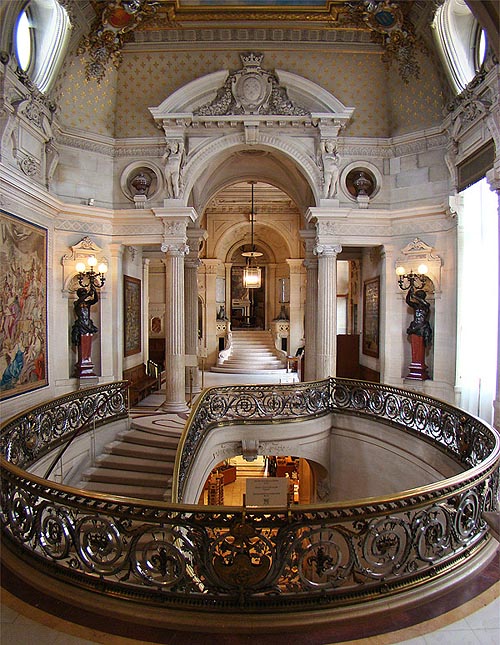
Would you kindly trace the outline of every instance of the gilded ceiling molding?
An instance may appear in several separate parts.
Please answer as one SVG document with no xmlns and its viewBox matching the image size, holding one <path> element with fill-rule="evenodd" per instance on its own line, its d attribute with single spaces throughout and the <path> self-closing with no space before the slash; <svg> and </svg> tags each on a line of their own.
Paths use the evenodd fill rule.
<svg viewBox="0 0 500 645">
<path fill-rule="evenodd" d="M 144 26 L 148 29 L 173 29 L 190 22 L 223 23 L 274 22 L 281 27 L 296 23 L 309 24 L 329 30 L 367 30 L 371 35 L 373 41 L 381 45 L 384 51 L 383 62 L 389 64 L 396 63 L 402 80 L 406 83 L 420 75 L 420 68 L 416 56 L 417 51 L 426 51 L 422 41 L 416 34 L 408 15 L 409 7 L 404 3 L 387 0 L 366 0 L 355 2 L 343 2 L 332 0 L 321 7 L 290 6 L 286 7 L 239 7 L 219 6 L 188 7 L 172 0 L 105 0 L 95 4 L 97 17 L 88 35 L 82 37 L 77 53 L 87 55 L 89 59 L 85 67 L 87 80 L 96 80 L 99 85 L 106 73 L 106 67 L 111 64 L 118 68 L 122 59 L 122 49 L 127 39 L 131 39 L 133 32 Z"/>
</svg>

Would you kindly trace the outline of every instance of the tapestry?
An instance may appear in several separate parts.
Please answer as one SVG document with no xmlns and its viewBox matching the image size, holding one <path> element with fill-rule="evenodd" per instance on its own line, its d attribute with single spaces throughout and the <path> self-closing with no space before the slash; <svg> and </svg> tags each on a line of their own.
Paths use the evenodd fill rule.
<svg viewBox="0 0 500 645">
<path fill-rule="evenodd" d="M 124 355 L 129 356 L 135 354 L 140 353 L 141 349 L 141 280 L 125 275 L 124 278 Z"/>
<path fill-rule="evenodd" d="M 47 230 L 10 214 L 0 210 L 0 310 L 0 400 L 8 398 L 48 385 L 47 370 Z"/>
<path fill-rule="evenodd" d="M 365 355 L 371 356 L 377 358 L 379 357 L 379 328 L 380 286 L 380 276 L 364 281 L 363 302 L 363 335 L 362 350 Z"/>
</svg>

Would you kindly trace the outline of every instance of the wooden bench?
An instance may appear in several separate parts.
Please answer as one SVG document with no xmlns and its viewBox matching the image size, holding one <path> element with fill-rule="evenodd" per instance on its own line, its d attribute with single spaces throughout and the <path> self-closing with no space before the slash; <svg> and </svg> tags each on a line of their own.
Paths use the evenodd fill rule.
<svg viewBox="0 0 500 645">
<path fill-rule="evenodd" d="M 123 371 L 123 379 L 129 381 L 129 403 L 131 407 L 135 405 L 154 391 L 158 389 L 159 385 L 159 379 L 149 375 L 144 364 L 141 364 Z"/>
</svg>

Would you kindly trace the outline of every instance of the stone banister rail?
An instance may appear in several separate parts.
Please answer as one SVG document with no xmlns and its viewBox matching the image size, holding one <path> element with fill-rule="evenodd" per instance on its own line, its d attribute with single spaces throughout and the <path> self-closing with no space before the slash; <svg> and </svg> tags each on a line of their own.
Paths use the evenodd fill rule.
<svg viewBox="0 0 500 645">
<path fill-rule="evenodd" d="M 145 500 L 92 493 L 42 479 L 26 471 L 41 457 L 61 442 L 80 414 L 90 420 L 97 409 L 104 410 L 103 423 L 124 417 L 125 397 L 121 383 L 76 392 L 24 413 L 0 426 L 2 553 L 36 570 L 38 574 L 78 588 L 80 593 L 99 593 L 99 598 L 123 599 L 124 615 L 134 600 L 141 607 L 202 612 L 208 622 L 214 614 L 253 613 L 255 620 L 269 612 L 304 611 L 343 607 L 370 599 L 390 596 L 440 580 L 491 552 L 491 538 L 482 514 L 497 510 L 500 445 L 497 431 L 462 411 L 428 397 L 382 385 L 336 378 L 317 382 L 278 386 L 254 386 L 211 389 L 202 394 L 187 424 L 176 471 L 186 477 L 198 446 L 208 432 L 217 432 L 218 424 L 264 422 L 339 412 L 380 419 L 437 445 L 464 466 L 463 474 L 390 497 L 284 508 L 213 507 L 149 502 Z"/>
</svg>

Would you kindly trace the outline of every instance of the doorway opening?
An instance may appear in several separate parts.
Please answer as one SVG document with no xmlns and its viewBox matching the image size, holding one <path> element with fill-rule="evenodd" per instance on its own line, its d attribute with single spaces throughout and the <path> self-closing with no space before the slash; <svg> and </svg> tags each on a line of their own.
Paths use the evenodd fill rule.
<svg viewBox="0 0 500 645">
<path fill-rule="evenodd" d="M 265 269 L 263 268 L 262 273 L 261 286 L 258 288 L 246 288 L 243 283 L 243 266 L 233 266 L 231 269 L 231 326 L 233 330 L 238 329 L 248 329 L 261 330 L 265 329 Z"/>
</svg>

